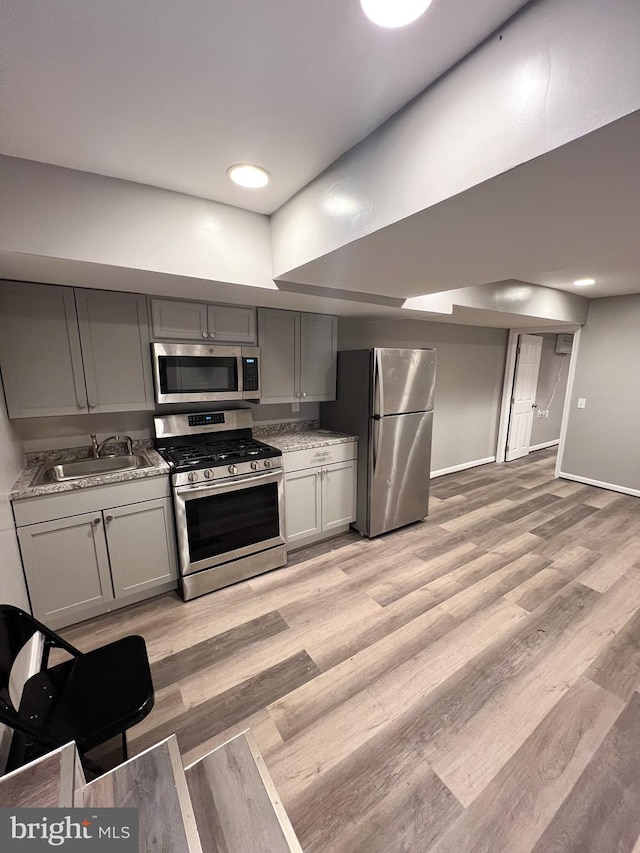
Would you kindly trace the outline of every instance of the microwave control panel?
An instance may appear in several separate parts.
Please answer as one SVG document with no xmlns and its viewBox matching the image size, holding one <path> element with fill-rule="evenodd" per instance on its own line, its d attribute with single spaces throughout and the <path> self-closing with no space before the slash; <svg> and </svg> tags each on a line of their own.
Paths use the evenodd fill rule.
<svg viewBox="0 0 640 853">
<path fill-rule="evenodd" d="M 259 391 L 258 366 L 258 359 L 255 357 L 243 357 L 242 360 L 243 384 L 243 391 Z"/>
</svg>

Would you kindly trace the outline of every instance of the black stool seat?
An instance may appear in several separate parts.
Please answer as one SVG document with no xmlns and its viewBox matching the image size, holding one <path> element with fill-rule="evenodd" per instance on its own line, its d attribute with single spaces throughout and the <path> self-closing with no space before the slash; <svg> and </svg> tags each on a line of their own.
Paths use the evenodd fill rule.
<svg viewBox="0 0 640 853">
<path fill-rule="evenodd" d="M 73 740 L 81 751 L 87 751 L 119 734 L 125 729 L 141 721 L 154 705 L 154 693 L 144 640 L 141 636 L 128 636 L 119 640 L 38 673 L 26 681 L 18 714 L 61 745 Z"/>
</svg>

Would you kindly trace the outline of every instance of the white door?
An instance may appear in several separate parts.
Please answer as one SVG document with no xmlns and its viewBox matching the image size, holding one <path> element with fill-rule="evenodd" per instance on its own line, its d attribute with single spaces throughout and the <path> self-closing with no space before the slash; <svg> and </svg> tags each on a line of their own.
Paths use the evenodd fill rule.
<svg viewBox="0 0 640 853">
<path fill-rule="evenodd" d="M 521 334 L 519 338 L 516 367 L 512 397 L 507 446 L 506 460 L 510 461 L 524 456 L 528 454 L 533 423 L 535 399 L 543 339 L 541 336 Z"/>
</svg>

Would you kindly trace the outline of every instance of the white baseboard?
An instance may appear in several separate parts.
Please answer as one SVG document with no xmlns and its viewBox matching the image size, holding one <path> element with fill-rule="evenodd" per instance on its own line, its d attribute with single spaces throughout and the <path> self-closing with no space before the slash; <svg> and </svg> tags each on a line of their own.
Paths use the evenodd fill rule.
<svg viewBox="0 0 640 853">
<path fill-rule="evenodd" d="M 559 445 L 559 439 L 555 440 L 542 443 L 536 445 L 532 445 L 529 447 L 529 451 L 535 451 L 543 449 L 550 447 Z"/>
<path fill-rule="evenodd" d="M 640 490 L 621 486 L 583 477 L 560 471 L 558 475 L 561 479 L 566 479 L 588 485 L 612 491 L 637 497 L 640 497 Z"/>
<path fill-rule="evenodd" d="M 482 465 L 497 461 L 495 456 L 485 458 L 472 461 L 449 467 L 450 468 L 441 469 L 431 472 L 430 477 L 432 479 L 449 474 L 465 470 Z"/>
</svg>

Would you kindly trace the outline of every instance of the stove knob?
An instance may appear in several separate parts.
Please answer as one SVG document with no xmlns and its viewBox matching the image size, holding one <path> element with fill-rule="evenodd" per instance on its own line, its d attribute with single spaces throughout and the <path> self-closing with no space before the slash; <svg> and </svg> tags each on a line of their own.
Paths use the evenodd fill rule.
<svg viewBox="0 0 640 853">
<path fill-rule="evenodd" d="M 212 469 L 208 469 L 204 471 L 204 475 L 206 479 L 211 479 L 214 475 L 214 473 Z"/>
<path fill-rule="evenodd" d="M 258 470 L 259 466 L 258 462 L 256 461 L 252 461 L 250 464 L 251 469 L 255 471 L 256 470 Z"/>
<path fill-rule="evenodd" d="M 238 470 L 237 465 L 233 464 L 229 466 L 228 471 L 229 473 L 233 475 L 237 474 Z"/>
<path fill-rule="evenodd" d="M 271 462 L 269 459 L 265 459 L 267 460 L 264 460 L 264 467 L 267 468 L 271 467 Z"/>
<path fill-rule="evenodd" d="M 194 471 L 188 474 L 188 478 L 189 482 L 193 482 L 197 481 L 198 477 L 198 473 Z"/>
</svg>

